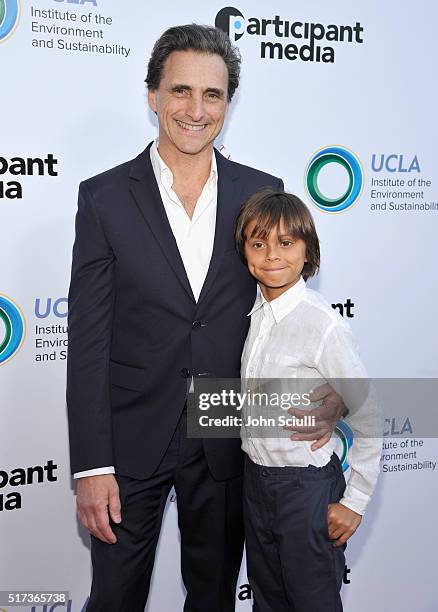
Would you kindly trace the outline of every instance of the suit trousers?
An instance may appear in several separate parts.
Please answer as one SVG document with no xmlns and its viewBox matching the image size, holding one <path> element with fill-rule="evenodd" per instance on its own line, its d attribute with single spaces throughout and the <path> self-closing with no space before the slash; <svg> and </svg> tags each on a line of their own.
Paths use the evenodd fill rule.
<svg viewBox="0 0 438 612">
<path fill-rule="evenodd" d="M 235 610 L 235 594 L 243 550 L 242 477 L 224 481 L 215 481 L 209 471 L 201 439 L 188 439 L 186 433 L 187 412 L 185 408 L 177 427 L 157 470 L 150 478 L 142 480 L 116 474 L 120 491 L 122 520 L 120 524 L 110 523 L 117 538 L 116 544 L 106 544 L 91 535 L 91 549 L 93 577 L 87 612 L 143 612 L 147 601 L 156 548 L 163 514 L 172 486 L 176 487 L 178 520 L 181 537 L 181 569 L 183 581 L 187 591 L 184 612 L 231 612 Z"/>
<path fill-rule="evenodd" d="M 339 459 L 334 452 L 329 463 L 322 467 L 267 467 L 255 464 L 247 456 L 245 464 L 244 491 L 244 514 L 248 576 L 254 599 L 254 612 L 342 612 L 340 593 L 345 564 L 344 552 L 346 545 L 336 548 L 329 537 L 327 518 L 328 503 L 339 502 L 345 489 L 345 481 Z"/>
</svg>

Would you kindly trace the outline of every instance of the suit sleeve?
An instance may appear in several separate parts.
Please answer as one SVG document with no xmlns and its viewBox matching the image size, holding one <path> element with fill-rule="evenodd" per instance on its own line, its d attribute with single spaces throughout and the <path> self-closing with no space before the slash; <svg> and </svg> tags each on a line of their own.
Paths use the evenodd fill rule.
<svg viewBox="0 0 438 612">
<path fill-rule="evenodd" d="M 67 367 L 67 400 L 71 469 L 72 473 L 113 465 L 109 375 L 109 360 L 111 341 L 114 295 L 114 269 L 115 257 L 105 236 L 95 203 L 85 182 L 79 186 L 78 207 L 75 226 L 76 231 L 73 253 L 71 279 L 68 298 L 69 306 L 68 320 L 69 344 Z"/>
</svg>

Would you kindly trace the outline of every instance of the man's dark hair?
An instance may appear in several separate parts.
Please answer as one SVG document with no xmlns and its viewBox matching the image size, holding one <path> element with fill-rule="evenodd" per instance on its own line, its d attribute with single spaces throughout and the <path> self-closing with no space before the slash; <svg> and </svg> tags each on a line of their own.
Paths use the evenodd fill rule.
<svg viewBox="0 0 438 612">
<path fill-rule="evenodd" d="M 245 252 L 245 243 L 247 239 L 255 237 L 265 240 L 274 228 L 278 229 L 282 220 L 288 234 L 297 239 L 302 239 L 306 245 L 306 260 L 302 272 L 304 280 L 313 275 L 318 271 L 320 264 L 320 255 L 319 240 L 311 213 L 302 200 L 295 195 L 270 188 L 264 188 L 254 194 L 242 205 L 236 222 L 235 239 L 236 247 L 242 260 L 246 263 Z M 256 223 L 250 237 L 246 233 L 246 228 L 254 219 Z"/>
<path fill-rule="evenodd" d="M 219 55 L 225 62 L 228 72 L 228 89 L 227 96 L 230 103 L 239 83 L 241 56 L 236 46 L 232 45 L 231 41 L 227 34 L 220 29 L 210 26 L 204 26 L 196 24 L 175 26 L 166 30 L 155 43 L 148 65 L 148 71 L 145 81 L 149 89 L 154 90 L 158 89 L 162 77 L 165 61 L 172 52 L 190 50 L 202 53 Z"/>
</svg>

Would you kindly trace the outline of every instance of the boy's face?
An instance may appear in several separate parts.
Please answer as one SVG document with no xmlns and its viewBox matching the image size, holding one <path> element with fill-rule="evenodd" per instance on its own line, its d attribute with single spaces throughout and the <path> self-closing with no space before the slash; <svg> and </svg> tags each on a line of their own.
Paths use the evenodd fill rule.
<svg viewBox="0 0 438 612">
<path fill-rule="evenodd" d="M 289 289 L 299 280 L 306 258 L 306 245 L 303 239 L 295 238 L 287 232 L 282 220 L 279 227 L 272 230 L 267 238 L 250 237 L 258 220 L 253 220 L 247 226 L 245 230 L 246 239 L 245 244 L 245 255 L 249 271 L 258 281 L 264 296 L 268 300 L 274 299 Z"/>
</svg>

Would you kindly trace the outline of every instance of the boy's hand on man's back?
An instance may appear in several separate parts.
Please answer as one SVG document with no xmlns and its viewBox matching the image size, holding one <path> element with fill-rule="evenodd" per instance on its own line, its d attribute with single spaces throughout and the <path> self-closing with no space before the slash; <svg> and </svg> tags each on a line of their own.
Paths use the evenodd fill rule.
<svg viewBox="0 0 438 612">
<path fill-rule="evenodd" d="M 340 503 L 333 503 L 328 506 L 327 518 L 329 537 L 333 541 L 333 545 L 337 547 L 346 543 L 349 538 L 353 535 L 359 526 L 362 520 L 362 516 L 359 514 Z"/>
</svg>

